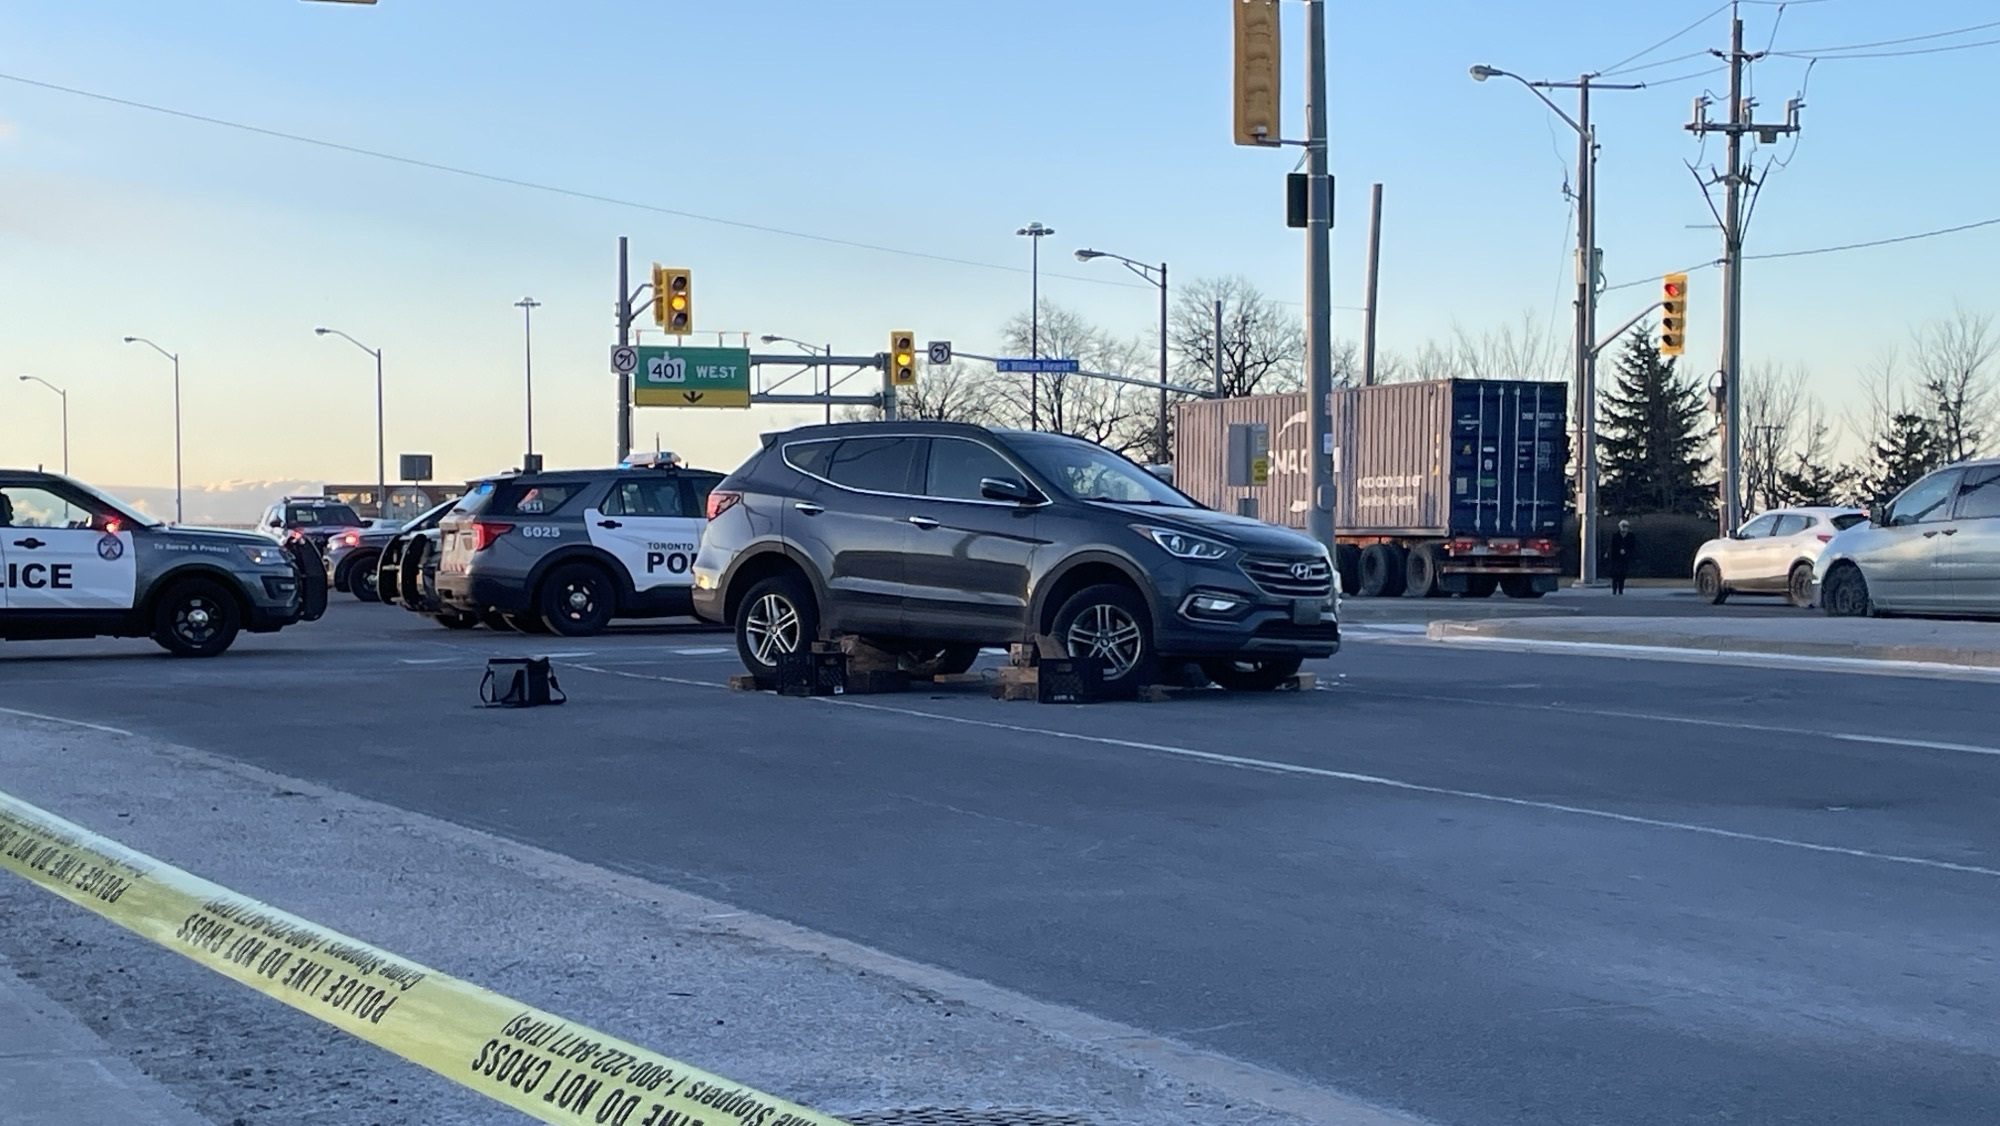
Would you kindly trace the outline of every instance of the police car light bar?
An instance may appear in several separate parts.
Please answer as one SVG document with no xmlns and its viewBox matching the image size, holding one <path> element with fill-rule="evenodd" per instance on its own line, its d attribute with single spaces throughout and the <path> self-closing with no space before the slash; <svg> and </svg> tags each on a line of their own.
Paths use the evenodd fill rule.
<svg viewBox="0 0 2000 1126">
<path fill-rule="evenodd" d="M 657 451 L 653 452 L 635 452 L 627 456 L 621 463 L 621 468 L 676 468 L 685 466 L 684 460 L 678 455 L 670 451 Z"/>
</svg>

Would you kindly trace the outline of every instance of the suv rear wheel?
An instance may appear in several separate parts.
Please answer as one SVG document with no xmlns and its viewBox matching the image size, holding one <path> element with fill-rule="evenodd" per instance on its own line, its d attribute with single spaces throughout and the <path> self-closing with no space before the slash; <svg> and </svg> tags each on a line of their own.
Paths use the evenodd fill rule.
<svg viewBox="0 0 2000 1126">
<path fill-rule="evenodd" d="M 1114 691 L 1130 690 L 1150 681 L 1155 661 L 1149 609 L 1139 594 L 1127 587 L 1101 583 L 1078 592 L 1065 602 L 1054 619 L 1053 638 L 1069 657 L 1096 656 L 1104 661 L 1103 684 Z"/>
<path fill-rule="evenodd" d="M 553 633 L 565 636 L 589 636 L 601 632 L 611 620 L 615 607 L 616 591 L 611 578 L 602 568 L 586 563 L 568 563 L 558 567 L 543 581 L 538 599 L 542 619 Z"/>
<path fill-rule="evenodd" d="M 760 581 L 748 591 L 738 606 L 733 627 L 740 660 L 754 674 L 764 676 L 775 675 L 781 658 L 788 654 L 807 652 L 818 636 L 817 607 L 803 580 L 796 575 L 778 575 Z"/>
<path fill-rule="evenodd" d="M 347 582 L 349 590 L 359 602 L 372 603 L 381 601 L 377 580 L 377 565 L 381 556 L 377 553 L 357 558 L 348 565 Z"/>
<path fill-rule="evenodd" d="M 212 657 L 228 650 L 239 632 L 241 613 L 233 595 L 215 582 L 199 578 L 184 580 L 174 585 L 159 602 L 155 610 L 153 640 L 172 655 L 183 657 Z"/>
<path fill-rule="evenodd" d="M 1296 675 L 1301 667 L 1302 659 L 1295 657 L 1264 658 L 1204 661 L 1201 667 L 1210 680 L 1226 690 L 1242 692 L 1272 691 Z"/>
</svg>

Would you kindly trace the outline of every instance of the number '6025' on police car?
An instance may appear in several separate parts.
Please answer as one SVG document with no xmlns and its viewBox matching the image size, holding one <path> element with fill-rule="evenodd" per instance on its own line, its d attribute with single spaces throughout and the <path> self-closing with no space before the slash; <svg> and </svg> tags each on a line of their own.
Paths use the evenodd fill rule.
<svg viewBox="0 0 2000 1126">
<path fill-rule="evenodd" d="M 614 619 L 691 615 L 692 565 L 702 532 L 709 495 L 723 474 L 687 467 L 672 454 L 640 457 L 615 468 L 537 472 L 482 481 L 441 523 L 436 589 L 442 611 L 524 629 L 579 636 L 598 632 Z"/>
</svg>

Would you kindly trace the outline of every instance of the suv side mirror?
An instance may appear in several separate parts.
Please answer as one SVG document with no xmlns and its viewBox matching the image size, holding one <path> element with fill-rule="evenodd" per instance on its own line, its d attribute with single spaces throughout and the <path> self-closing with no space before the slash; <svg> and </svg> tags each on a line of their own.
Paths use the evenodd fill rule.
<svg viewBox="0 0 2000 1126">
<path fill-rule="evenodd" d="M 986 499 L 1021 504 L 1031 503 L 1035 498 L 1026 485 L 1016 478 L 986 477 L 981 479 L 980 486 L 981 495 Z"/>
<path fill-rule="evenodd" d="M 274 529 L 282 529 L 284 526 L 284 521 L 281 519 L 272 519 L 268 526 Z"/>
</svg>

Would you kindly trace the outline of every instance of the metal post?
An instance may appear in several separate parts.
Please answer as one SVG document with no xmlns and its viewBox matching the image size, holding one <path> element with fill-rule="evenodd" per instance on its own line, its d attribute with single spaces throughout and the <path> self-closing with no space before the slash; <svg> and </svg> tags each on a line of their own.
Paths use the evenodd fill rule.
<svg viewBox="0 0 2000 1126">
<path fill-rule="evenodd" d="M 534 454 L 532 400 L 532 311 L 541 304 L 530 297 L 525 297 L 515 305 L 524 310 L 524 373 L 526 402 L 525 409 L 527 448 L 526 453 L 530 458 Z"/>
<path fill-rule="evenodd" d="M 833 393 L 833 378 L 832 365 L 830 361 L 833 351 L 832 347 L 829 342 L 825 346 L 825 355 L 830 358 L 823 368 L 825 383 L 825 394 L 830 397 L 825 405 L 824 420 L 827 424 L 831 424 L 833 405 L 830 398 Z"/>
<path fill-rule="evenodd" d="M 70 471 L 69 444 L 69 422 L 67 406 L 67 393 L 64 391 L 60 393 L 61 403 L 63 472 L 66 477 Z"/>
<path fill-rule="evenodd" d="M 386 460 L 384 398 L 383 385 L 383 352 L 378 349 L 373 351 L 376 365 L 378 463 L 378 490 L 377 494 L 378 514 L 384 520 L 389 518 L 389 498 L 386 488 Z"/>
<path fill-rule="evenodd" d="M 631 326 L 633 317 L 629 279 L 628 238 L 621 235 L 618 240 L 617 343 L 621 346 L 629 345 Z M 617 464 L 623 464 L 630 455 L 632 443 L 632 418 L 627 375 L 614 375 L 616 420 Z"/>
<path fill-rule="evenodd" d="M 184 523 L 182 418 L 180 365 L 178 354 L 171 354 L 173 369 L 174 389 L 176 486 L 175 493 L 175 524 Z"/>
<path fill-rule="evenodd" d="M 1333 548 L 1335 487 L 1332 470 L 1332 426 L 1330 204 L 1327 101 L 1325 0 L 1307 0 L 1307 170 L 1308 182 L 1306 352 L 1313 494 L 1307 522 L 1310 535 L 1331 552 Z"/>
<path fill-rule="evenodd" d="M 1169 348 L 1169 288 L 1167 263 L 1162 262 L 1160 266 L 1159 286 L 1160 290 L 1159 395 L 1159 413 L 1157 425 L 1157 461 L 1161 464 L 1169 463 L 1172 459 L 1168 448 L 1169 436 L 1168 414 Z"/>
<path fill-rule="evenodd" d="M 1031 262 L 1031 358 L 1039 358 L 1039 303 L 1038 290 L 1039 268 L 1039 246 L 1040 236 L 1031 237 L 1032 250 Z M 1039 430 L 1039 373 L 1030 372 L 1030 405 L 1031 411 L 1030 430 Z"/>
<path fill-rule="evenodd" d="M 1223 367 L 1223 301 L 1219 297 L 1214 301 L 1213 312 L 1213 329 L 1214 347 L 1213 356 L 1215 391 L 1218 398 L 1224 397 L 1225 389 L 1225 381 Z"/>
<path fill-rule="evenodd" d="M 1742 45 L 1743 25 L 1740 19 L 1732 19 L 1730 95 L 1730 128 L 1727 141 L 1727 174 L 1724 219 L 1725 250 L 1724 281 L 1723 432 L 1721 436 L 1724 461 L 1723 502 L 1720 507 L 1722 535 L 1730 535 L 1741 523 L 1741 270 L 1742 260 L 1741 189 L 1744 173 L 1741 156 L 1741 140 L 1747 121 L 1742 90 L 1742 75 L 1745 58 Z"/>
<path fill-rule="evenodd" d="M 1579 82 L 1578 226 L 1576 336 L 1578 468 L 1577 506 L 1579 530 L 1579 585 L 1589 586 L 1597 583 L 1599 543 L 1597 492 L 1598 475 L 1595 426 L 1597 416 L 1595 332 L 1596 281 L 1594 164 L 1596 146 L 1590 115 L 1590 74 L 1581 75 Z"/>
<path fill-rule="evenodd" d="M 1366 387 L 1376 384 L 1377 328 L 1377 311 L 1383 184 L 1377 182 L 1372 185 L 1363 337 L 1362 382 Z"/>
</svg>

